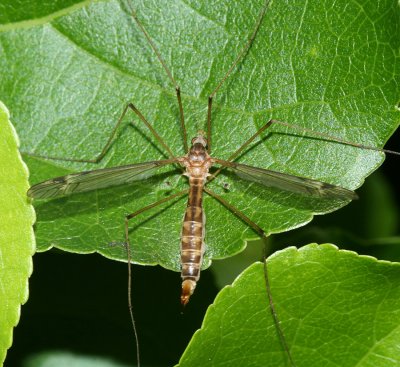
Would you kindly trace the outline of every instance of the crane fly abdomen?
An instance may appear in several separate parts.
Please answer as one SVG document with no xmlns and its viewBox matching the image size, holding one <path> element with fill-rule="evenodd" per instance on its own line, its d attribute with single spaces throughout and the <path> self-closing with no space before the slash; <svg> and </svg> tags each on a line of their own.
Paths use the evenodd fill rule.
<svg viewBox="0 0 400 367">
<path fill-rule="evenodd" d="M 209 169 L 213 162 L 206 149 L 207 142 L 205 138 L 200 134 L 192 140 L 192 147 L 186 156 L 180 159 L 180 163 L 187 169 L 184 175 L 188 177 L 190 186 L 188 200 L 183 222 L 181 237 L 181 271 L 182 283 L 181 304 L 186 305 L 193 293 L 200 276 L 200 270 L 202 263 L 205 246 L 204 242 L 205 232 L 205 217 L 202 202 L 203 188 L 209 173 Z"/>
<path fill-rule="evenodd" d="M 203 179 L 197 178 L 189 177 L 190 188 L 189 193 L 188 202 L 184 217 L 181 238 L 181 265 L 182 289 L 181 302 L 184 306 L 188 301 L 195 288 L 196 284 L 200 277 L 200 269 L 202 262 L 204 250 L 205 223 L 205 218 L 202 205 L 202 194 L 204 183 Z"/>
</svg>

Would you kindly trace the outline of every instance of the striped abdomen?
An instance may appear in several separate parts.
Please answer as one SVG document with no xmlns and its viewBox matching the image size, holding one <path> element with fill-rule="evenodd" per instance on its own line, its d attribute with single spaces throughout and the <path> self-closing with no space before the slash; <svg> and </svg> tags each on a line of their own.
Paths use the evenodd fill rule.
<svg viewBox="0 0 400 367">
<path fill-rule="evenodd" d="M 205 219 L 202 204 L 203 187 L 205 182 L 205 178 L 191 177 L 189 179 L 190 188 L 187 207 L 185 212 L 181 237 L 181 264 L 182 268 L 181 273 L 182 281 L 182 289 L 181 302 L 184 306 L 188 301 L 196 286 L 196 284 L 200 277 L 200 270 L 204 253 Z"/>
</svg>

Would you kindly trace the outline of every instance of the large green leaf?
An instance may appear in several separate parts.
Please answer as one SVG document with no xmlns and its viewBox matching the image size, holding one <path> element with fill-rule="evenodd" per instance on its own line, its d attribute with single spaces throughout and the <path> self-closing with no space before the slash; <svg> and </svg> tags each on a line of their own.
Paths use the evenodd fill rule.
<svg viewBox="0 0 400 367">
<path fill-rule="evenodd" d="M 59 16 L 63 13 L 69 12 L 78 7 L 81 7 L 89 1 L 73 0 L 58 0 L 49 2 L 45 2 L 37 0 L 22 1 L 17 4 L 14 0 L 3 0 L 0 4 L 0 30 L 10 29 L 14 29 L 17 27 L 28 27 L 41 22 L 46 22 L 55 17 L 55 16 Z"/>
<path fill-rule="evenodd" d="M 400 264 L 377 260 L 367 256 L 359 256 L 353 252 L 338 250 L 335 246 L 311 244 L 298 250 L 292 247 L 276 253 L 268 259 L 268 271 L 275 307 L 295 366 L 358 367 L 377 366 L 394 367 L 400 364 L 398 347 L 400 342 Z M 245 270 L 232 285 L 223 289 L 207 312 L 202 328 L 195 333 L 190 344 L 181 359 L 179 366 L 203 366 L 291 366 L 278 336 L 269 306 L 264 279 L 263 264 L 257 263 Z"/>
<path fill-rule="evenodd" d="M 35 249 L 35 245 L 32 226 L 35 219 L 33 208 L 27 201 L 26 191 L 29 186 L 27 169 L 18 152 L 18 139 L 9 119 L 9 114 L 4 105 L 0 101 L 0 206 L 1 210 L 0 217 L 0 323 L 0 365 L 3 365 L 7 350 L 12 344 L 13 329 L 19 321 L 21 304 L 26 303 L 28 296 L 28 279 L 32 271 L 32 256 Z"/>
<path fill-rule="evenodd" d="M 217 94 L 213 111 L 213 155 L 225 159 L 271 117 L 357 142 L 381 147 L 398 125 L 400 119 L 396 104 L 399 99 L 399 11 L 394 1 L 373 2 L 364 0 L 358 3 L 296 0 L 288 3 L 277 1 L 271 4 L 252 48 Z M 125 104 L 131 100 L 152 123 L 177 155 L 183 154 L 178 110 L 173 86 L 124 6 L 115 1 L 102 1 L 35 27 L 12 30 L 10 23 L 0 37 L 0 93 L 12 110 L 24 151 L 50 156 L 74 158 L 94 158 L 104 145 Z M 221 79 L 250 34 L 264 1 L 243 1 L 206 3 L 173 1 L 163 2 L 133 2 L 133 6 L 181 87 L 189 137 L 204 127 L 208 95 Z M 126 258 L 125 252 L 106 246 L 111 242 L 124 240 L 123 217 L 187 185 L 185 178 L 178 178 L 180 172 L 172 168 L 140 184 L 88 193 L 36 204 L 38 214 L 37 233 L 39 248 L 45 250 L 52 246 L 80 253 L 98 251 L 113 258 Z M 248 164 L 312 178 L 354 189 L 383 161 L 381 154 L 309 137 L 293 130 L 271 127 L 274 132 L 240 157 L 240 161 Z M 333 211 L 346 203 L 307 198 L 250 184 L 227 172 L 209 185 L 269 233 L 280 232 L 303 225 L 312 219 L 313 214 Z M 159 264 L 175 270 L 179 270 L 179 237 L 185 198 L 165 204 L 143 214 L 132 223 L 133 260 L 145 264 Z M 28 158 L 33 183 L 69 172 L 165 158 L 165 152 L 137 119 L 130 116 L 105 158 L 97 165 Z M 228 257 L 244 248 L 245 239 L 257 237 L 252 230 L 212 198 L 206 196 L 204 201 L 207 215 L 206 259 Z M 229 183 L 229 191 L 222 188 L 224 183 Z M 133 118 L 136 127 L 127 125 Z"/>
</svg>

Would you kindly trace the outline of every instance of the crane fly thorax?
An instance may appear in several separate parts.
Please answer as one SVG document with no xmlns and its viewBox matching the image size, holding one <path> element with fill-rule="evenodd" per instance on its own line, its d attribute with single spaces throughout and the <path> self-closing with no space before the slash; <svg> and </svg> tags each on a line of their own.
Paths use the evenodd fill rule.
<svg viewBox="0 0 400 367">
<path fill-rule="evenodd" d="M 186 172 L 183 174 L 189 177 L 202 178 L 206 178 L 209 174 L 209 169 L 212 165 L 214 163 L 207 151 L 207 140 L 201 135 L 200 135 L 192 139 L 192 145 L 187 155 L 179 159 L 182 166 L 186 168 Z"/>
</svg>

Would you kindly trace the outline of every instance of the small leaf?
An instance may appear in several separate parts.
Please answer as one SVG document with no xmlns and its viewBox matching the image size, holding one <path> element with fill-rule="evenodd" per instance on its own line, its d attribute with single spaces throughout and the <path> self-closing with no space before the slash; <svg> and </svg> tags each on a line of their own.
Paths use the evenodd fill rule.
<svg viewBox="0 0 400 367">
<path fill-rule="evenodd" d="M 382 147 L 399 123 L 400 111 L 395 107 L 399 100 L 398 38 L 400 18 L 396 2 L 380 3 L 379 8 L 364 0 L 359 3 L 297 0 L 286 3 L 277 1 L 271 3 L 252 47 L 217 94 L 212 114 L 213 155 L 225 159 L 272 117 L 355 142 Z M 182 134 L 179 127 L 179 112 L 173 86 L 124 4 L 111 0 L 92 3 L 82 9 L 30 28 L 9 27 L 0 36 L 1 51 L 0 66 L 0 93 L 13 111 L 13 116 L 25 151 L 43 155 L 71 158 L 95 158 L 105 144 L 126 103 L 131 100 L 154 126 L 176 155 L 183 155 Z M 251 33 L 264 1 L 215 1 L 212 6 L 196 2 L 174 0 L 164 4 L 160 2 L 132 2 L 134 8 L 181 88 L 189 138 L 205 127 L 207 98 L 223 77 Z M 188 186 L 180 171 L 172 167 L 150 179 L 128 187 L 112 188 L 36 204 L 38 219 L 36 229 L 39 249 L 43 251 L 53 246 L 73 252 L 86 253 L 97 251 L 111 258 L 127 259 L 124 251 L 109 248 L 108 243 L 124 241 L 124 216 Z M 355 190 L 383 160 L 382 154 L 310 137 L 292 129 L 272 126 L 267 134 L 239 157 L 242 163 L 324 181 Z M 209 186 L 269 233 L 283 232 L 308 223 L 314 215 L 334 211 L 347 203 L 342 201 L 318 200 L 248 183 L 226 170 Z M 133 261 L 144 264 L 158 264 L 179 271 L 179 240 L 185 199 L 181 198 L 144 213 L 132 220 L 130 233 Z M 72 172 L 165 158 L 165 153 L 147 129 L 132 114 L 126 119 L 108 153 L 99 165 L 28 158 L 33 183 Z M 246 240 L 256 238 L 255 232 L 207 194 L 204 199 L 207 219 L 205 266 L 214 258 L 228 257 L 243 250 Z M 225 183 L 229 184 L 229 190 L 222 189 Z M 133 119 L 135 128 L 128 124 Z"/>
<path fill-rule="evenodd" d="M 292 247 L 274 254 L 267 261 L 272 294 L 278 317 L 294 362 L 296 366 L 357 367 L 377 366 L 394 367 L 400 364 L 399 352 L 400 338 L 400 264 L 377 260 L 371 257 L 360 256 L 353 252 L 338 250 L 335 246 L 310 244 L 298 250 Z M 195 333 L 179 364 L 180 367 L 206 365 L 211 366 L 289 366 L 288 358 L 279 339 L 269 306 L 264 279 L 263 264 L 256 263 L 243 272 L 232 285 L 223 289 L 208 310 L 202 328 Z"/>
<path fill-rule="evenodd" d="M 12 332 L 20 317 L 20 306 L 28 300 L 28 279 L 32 272 L 32 258 L 35 248 L 34 237 L 32 227 L 35 217 L 33 208 L 27 201 L 26 191 L 29 187 L 27 169 L 20 156 L 18 149 L 18 138 L 9 120 L 9 114 L 4 105 L 0 102 L 0 129 L 1 133 L 0 148 L 0 206 L 1 210 L 0 219 L 0 310 L 0 365 L 4 361 L 7 349 L 12 345 Z"/>
</svg>

